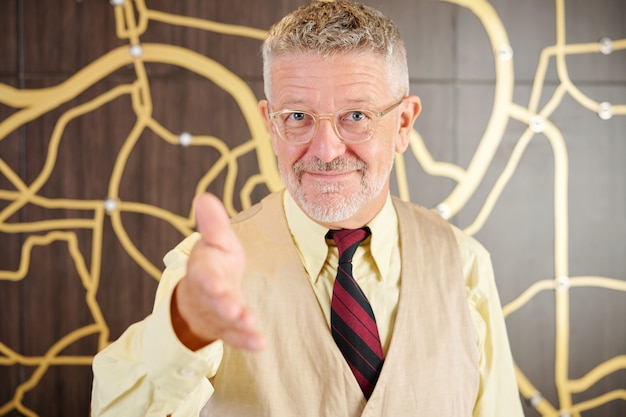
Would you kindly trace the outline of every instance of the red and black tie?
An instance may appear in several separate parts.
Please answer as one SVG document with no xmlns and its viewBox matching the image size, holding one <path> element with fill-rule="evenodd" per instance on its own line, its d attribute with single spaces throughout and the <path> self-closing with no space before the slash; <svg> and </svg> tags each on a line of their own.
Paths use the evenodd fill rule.
<svg viewBox="0 0 626 417">
<path fill-rule="evenodd" d="M 373 311 L 366 297 L 352 275 L 352 258 L 359 244 L 370 235 L 369 227 L 359 229 L 352 230 L 346 229 L 328 231 L 326 238 L 334 240 L 337 246 L 339 255 L 339 262 L 336 279 L 334 284 L 331 305 L 331 323 L 332 335 L 339 348 L 351 369 L 367 400 L 373 391 L 383 364 L 384 358 L 377 326 Z"/>
</svg>

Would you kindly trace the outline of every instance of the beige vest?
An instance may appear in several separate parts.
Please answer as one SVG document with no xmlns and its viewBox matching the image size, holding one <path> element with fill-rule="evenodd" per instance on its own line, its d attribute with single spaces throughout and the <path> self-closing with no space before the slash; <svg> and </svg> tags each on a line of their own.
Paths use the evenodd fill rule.
<svg viewBox="0 0 626 417">
<path fill-rule="evenodd" d="M 248 302 L 259 318 L 261 328 L 270 343 L 262 353 L 254 353 L 225 347 L 223 362 L 212 382 L 216 390 L 201 415 L 213 416 L 254 417 L 269 416 L 273 417 L 376 416 L 471 417 L 478 390 L 479 380 L 476 340 L 469 312 L 457 244 L 449 225 L 436 215 L 424 209 L 394 199 L 401 229 L 402 267 L 401 289 L 395 326 L 381 375 L 370 399 L 367 403 L 355 379 L 333 339 L 291 238 L 282 209 L 281 193 L 269 196 L 256 206 L 233 219 L 233 226 L 244 244 L 248 260 L 244 287 Z"/>
</svg>

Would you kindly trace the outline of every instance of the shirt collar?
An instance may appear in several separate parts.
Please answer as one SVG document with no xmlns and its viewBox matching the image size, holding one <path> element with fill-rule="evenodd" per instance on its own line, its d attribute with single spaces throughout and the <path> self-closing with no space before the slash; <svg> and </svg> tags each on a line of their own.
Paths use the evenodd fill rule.
<svg viewBox="0 0 626 417">
<path fill-rule="evenodd" d="M 309 218 L 298 206 L 288 192 L 284 192 L 283 203 L 287 222 L 293 239 L 304 266 L 312 282 L 316 282 L 327 258 L 329 249 L 324 236 L 329 230 Z M 388 273 L 393 251 L 399 247 L 398 220 L 390 195 L 388 194 L 383 208 L 368 225 L 372 233 L 370 244 L 372 256 L 380 274 L 379 277 L 382 281 Z"/>
</svg>

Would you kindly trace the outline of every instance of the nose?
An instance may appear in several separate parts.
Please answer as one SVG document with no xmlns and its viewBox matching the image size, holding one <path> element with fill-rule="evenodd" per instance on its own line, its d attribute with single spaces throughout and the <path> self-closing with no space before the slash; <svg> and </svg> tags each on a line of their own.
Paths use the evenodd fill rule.
<svg viewBox="0 0 626 417">
<path fill-rule="evenodd" d="M 329 162 L 344 154 L 346 150 L 346 145 L 339 137 L 333 125 L 333 115 L 323 115 L 319 118 L 317 131 L 309 143 L 309 152 L 324 162 Z"/>
</svg>

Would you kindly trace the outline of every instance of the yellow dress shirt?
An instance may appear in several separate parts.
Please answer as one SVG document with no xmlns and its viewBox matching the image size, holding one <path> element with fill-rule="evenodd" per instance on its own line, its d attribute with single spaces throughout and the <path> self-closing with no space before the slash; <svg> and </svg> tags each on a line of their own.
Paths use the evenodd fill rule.
<svg viewBox="0 0 626 417">
<path fill-rule="evenodd" d="M 388 198 L 382 210 L 368 225 L 371 230 L 371 237 L 360 244 L 353 258 L 353 275 L 370 302 L 377 322 L 381 343 L 385 354 L 388 347 L 395 318 L 400 288 L 400 256 L 398 223 L 391 199 Z M 337 272 L 338 256 L 337 248 L 332 240 L 311 239 L 311 236 L 324 236 L 328 230 L 312 220 L 301 211 L 288 193 L 284 193 L 284 206 L 288 225 L 306 271 L 310 279 L 322 311 L 329 326 L 332 294 L 335 277 Z"/>
<path fill-rule="evenodd" d="M 222 341 L 218 341 L 195 352 L 188 350 L 177 338 L 172 328 L 169 307 L 173 290 L 186 271 L 187 257 L 199 235 L 192 235 L 167 254 L 164 260 L 167 267 L 157 291 L 153 313 L 141 322 L 133 324 L 118 340 L 99 353 L 94 360 L 94 381 L 91 412 L 94 417 L 107 416 L 136 415 L 162 417 L 170 414 L 174 417 L 197 416 L 213 391 L 209 379 L 218 371 L 223 351 Z M 458 242 L 468 296 L 468 303 L 475 329 L 479 351 L 480 390 L 473 417 L 522 417 L 523 413 L 517 389 L 507 335 L 489 256 L 479 243 L 452 227 Z M 360 245 L 353 261 L 355 277 L 370 301 L 377 321 L 384 350 L 388 347 L 394 322 L 401 281 L 398 221 L 390 196 L 382 210 L 368 225 L 373 235 Z M 317 297 L 321 310 L 330 324 L 330 306 L 337 261 L 337 247 L 325 245 L 323 237 L 327 230 L 308 218 L 285 191 L 284 196 L 285 215 L 294 240 Z"/>
</svg>

